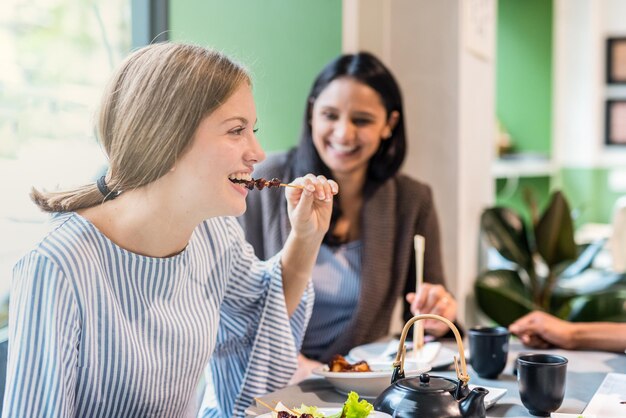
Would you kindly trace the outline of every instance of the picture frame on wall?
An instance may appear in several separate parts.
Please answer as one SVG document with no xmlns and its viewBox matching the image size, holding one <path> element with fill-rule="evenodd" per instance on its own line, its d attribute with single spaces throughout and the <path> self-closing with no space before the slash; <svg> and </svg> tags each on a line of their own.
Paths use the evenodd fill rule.
<svg viewBox="0 0 626 418">
<path fill-rule="evenodd" d="M 615 37 L 607 39 L 607 70 L 606 75 L 608 84 L 626 84 L 626 37 Z"/>
<path fill-rule="evenodd" d="M 605 122 L 605 141 L 607 145 L 615 145 L 626 146 L 626 99 L 612 99 L 606 101 Z"/>
</svg>

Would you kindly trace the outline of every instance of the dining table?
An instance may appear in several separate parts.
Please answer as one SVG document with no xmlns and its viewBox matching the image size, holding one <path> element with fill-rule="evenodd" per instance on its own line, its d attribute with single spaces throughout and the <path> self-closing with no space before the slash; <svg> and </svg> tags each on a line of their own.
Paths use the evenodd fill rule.
<svg viewBox="0 0 626 418">
<path fill-rule="evenodd" d="M 568 358 L 565 396 L 561 406 L 556 412 L 574 414 L 579 414 L 583 412 L 608 373 L 626 373 L 626 354 L 596 351 L 580 351 L 557 349 L 536 350 L 525 347 L 516 339 L 510 341 L 507 364 L 503 372 L 495 379 L 482 379 L 474 373 L 468 359 L 468 373 L 470 377 L 470 384 L 489 387 L 506 389 L 506 394 L 487 410 L 487 417 L 533 417 L 521 403 L 514 367 L 518 355 L 530 353 L 547 353 L 561 355 Z M 312 376 L 296 384 L 290 385 L 261 397 L 259 402 L 246 410 L 247 418 L 270 412 L 261 404 L 274 405 L 279 401 L 287 405 L 298 406 L 303 404 L 321 407 L 340 407 L 347 397 L 335 391 L 332 385 L 322 377 Z M 456 380 L 456 374 L 451 365 L 428 372 L 432 375 L 447 377 Z M 456 343 L 445 341 L 443 345 L 456 350 Z M 626 392 L 623 399 L 626 401 Z"/>
</svg>

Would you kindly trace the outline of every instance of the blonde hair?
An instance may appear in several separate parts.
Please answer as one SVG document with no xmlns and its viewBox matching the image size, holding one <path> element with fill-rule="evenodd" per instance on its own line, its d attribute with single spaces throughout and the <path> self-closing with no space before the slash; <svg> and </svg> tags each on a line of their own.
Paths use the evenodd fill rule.
<svg viewBox="0 0 626 418">
<path fill-rule="evenodd" d="M 111 193 L 115 195 L 123 191 L 138 188 L 156 180 L 169 171 L 191 142 L 193 135 L 201 120 L 227 100 L 243 82 L 252 83 L 247 71 L 221 53 L 198 46 L 172 43 L 160 43 L 141 48 L 127 57 L 113 77 L 104 92 L 97 120 L 97 133 L 109 160 L 109 168 L 106 177 L 106 183 Z M 94 206 L 103 202 L 105 198 L 95 183 L 65 191 L 45 192 L 32 189 L 31 198 L 41 209 L 51 212 L 66 212 Z"/>
</svg>

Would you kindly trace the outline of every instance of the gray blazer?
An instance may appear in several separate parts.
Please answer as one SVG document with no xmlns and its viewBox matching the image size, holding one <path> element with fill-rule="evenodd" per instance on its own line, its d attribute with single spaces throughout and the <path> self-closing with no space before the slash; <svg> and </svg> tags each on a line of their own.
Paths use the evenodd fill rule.
<svg viewBox="0 0 626 418">
<path fill-rule="evenodd" d="M 356 312 L 346 332 L 334 342 L 318 360 L 326 362 L 335 354 L 345 354 L 353 347 L 379 339 L 388 333 L 393 309 L 398 299 L 408 292 L 415 290 L 415 263 L 413 237 L 418 233 L 426 238 L 424 261 L 424 281 L 445 285 L 441 259 L 439 227 L 430 187 L 403 175 L 398 175 L 381 185 L 363 205 L 361 226 L 363 247 L 361 273 L 361 293 Z M 287 208 L 283 190 L 270 189 L 261 191 L 253 190 L 247 196 L 247 211 L 239 219 L 245 231 L 247 240 L 252 244 L 258 257 L 267 259 L 282 249 L 290 230 Z M 279 153 L 268 156 L 267 160 L 256 167 L 253 177 L 270 179 L 276 176 L 285 182 L 292 180 L 291 168 L 287 166 L 287 153 Z M 405 321 L 409 318 L 408 306 L 405 302 Z"/>
</svg>

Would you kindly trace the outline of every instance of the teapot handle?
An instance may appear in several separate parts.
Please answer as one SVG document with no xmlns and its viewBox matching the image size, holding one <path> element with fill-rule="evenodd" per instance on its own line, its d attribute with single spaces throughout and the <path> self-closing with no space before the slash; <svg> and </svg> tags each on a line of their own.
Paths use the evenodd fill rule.
<svg viewBox="0 0 626 418">
<path fill-rule="evenodd" d="M 426 319 L 434 319 L 445 323 L 452 331 L 455 337 L 459 353 L 460 361 L 460 366 L 459 364 L 459 360 L 455 355 L 454 360 L 455 369 L 458 378 L 465 386 L 470 378 L 467 372 L 463 343 L 459 331 L 453 323 L 447 319 L 441 316 L 432 314 L 421 314 L 415 316 L 408 321 L 403 328 L 396 357 L 393 363 L 394 368 L 399 368 L 399 374 L 404 375 L 404 360 L 406 352 L 405 340 L 409 330 L 415 322 Z"/>
</svg>

